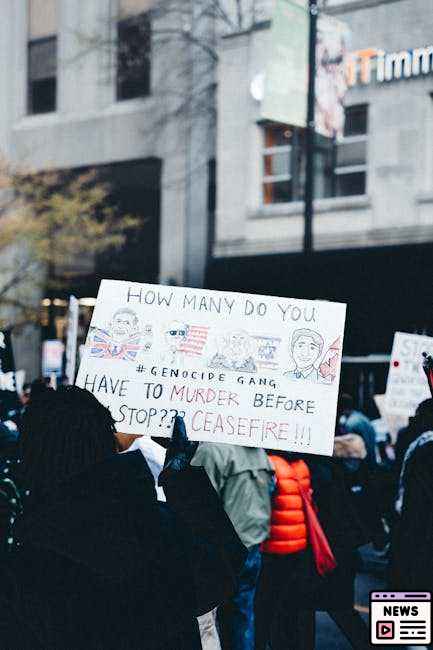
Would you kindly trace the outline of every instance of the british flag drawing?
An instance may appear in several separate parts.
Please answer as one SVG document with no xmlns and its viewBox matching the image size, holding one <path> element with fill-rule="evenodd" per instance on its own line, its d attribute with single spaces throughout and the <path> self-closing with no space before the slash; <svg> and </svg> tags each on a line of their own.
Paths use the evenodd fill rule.
<svg viewBox="0 0 433 650">
<path fill-rule="evenodd" d="M 179 351 L 192 356 L 201 356 L 207 341 L 209 329 L 209 327 L 203 326 L 196 326 L 192 325 L 188 327 L 186 339 L 179 345 Z"/>
<path fill-rule="evenodd" d="M 141 349 L 140 340 L 140 333 L 133 334 L 127 341 L 120 342 L 113 340 L 109 332 L 102 330 L 98 330 L 93 333 L 91 340 L 91 347 L 90 356 L 105 359 L 118 359 L 128 361 L 135 361 L 138 354 Z"/>
</svg>

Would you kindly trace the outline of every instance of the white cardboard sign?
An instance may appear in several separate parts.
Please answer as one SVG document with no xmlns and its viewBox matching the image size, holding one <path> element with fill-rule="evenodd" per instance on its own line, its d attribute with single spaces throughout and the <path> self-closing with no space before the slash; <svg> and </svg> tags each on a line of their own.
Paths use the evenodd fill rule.
<svg viewBox="0 0 433 650">
<path fill-rule="evenodd" d="M 413 416 L 419 403 L 426 399 L 431 397 L 426 376 L 422 368 L 422 352 L 433 355 L 433 337 L 397 332 L 395 333 L 386 390 L 385 407 L 387 415 L 395 415 L 408 417 Z"/>
<path fill-rule="evenodd" d="M 346 308 L 344 304 L 104 280 L 101 284 L 76 384 L 87 389 L 111 409 L 119 432 L 169 437 L 176 413 L 184 417 L 190 439 L 307 452 L 325 455 L 332 455 Z"/>
</svg>

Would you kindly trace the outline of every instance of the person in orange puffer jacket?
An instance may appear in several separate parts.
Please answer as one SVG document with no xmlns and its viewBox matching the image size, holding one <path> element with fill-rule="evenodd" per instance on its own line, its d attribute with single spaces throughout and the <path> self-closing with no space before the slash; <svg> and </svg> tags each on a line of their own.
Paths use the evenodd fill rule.
<svg viewBox="0 0 433 650">
<path fill-rule="evenodd" d="M 271 453 L 270 459 L 275 471 L 276 485 L 272 507 L 270 536 L 262 545 L 263 560 L 261 576 L 258 587 L 255 605 L 256 625 L 256 650 L 264 650 L 270 647 L 274 650 L 313 650 L 315 638 L 315 611 L 326 611 L 343 633 L 355 650 L 365 650 L 370 647 L 368 629 L 358 612 L 354 610 L 354 586 L 357 558 L 356 549 L 367 541 L 351 501 L 351 493 L 345 484 L 339 459 L 294 454 L 280 451 Z M 319 575 L 316 569 L 307 527 L 299 485 L 306 491 L 310 490 L 317 508 L 318 517 L 336 560 L 336 569 L 325 576 Z"/>
<path fill-rule="evenodd" d="M 271 454 L 269 458 L 275 470 L 276 488 L 273 498 L 270 533 L 269 538 L 262 544 L 263 566 L 256 598 L 256 650 L 265 650 L 269 641 L 272 641 L 272 648 L 294 648 L 301 650 L 314 647 L 314 610 L 297 608 L 295 597 L 293 607 L 285 608 L 283 613 L 278 611 L 278 605 L 281 601 L 281 594 L 286 592 L 289 583 L 303 584 L 311 573 L 311 555 L 308 551 L 308 537 L 307 524 L 299 482 L 306 491 L 311 490 L 311 480 L 309 468 L 303 460 L 281 455 Z"/>
</svg>

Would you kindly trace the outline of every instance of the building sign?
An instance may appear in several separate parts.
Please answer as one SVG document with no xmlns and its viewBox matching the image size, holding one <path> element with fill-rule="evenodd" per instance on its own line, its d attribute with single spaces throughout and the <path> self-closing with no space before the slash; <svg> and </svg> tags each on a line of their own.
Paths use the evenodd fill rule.
<svg viewBox="0 0 433 650">
<path fill-rule="evenodd" d="M 414 49 L 389 53 L 377 48 L 368 48 L 352 52 L 348 62 L 348 84 L 353 87 L 358 84 L 368 84 L 374 81 L 380 83 L 403 79 L 407 79 L 433 73 L 433 45 Z"/>
<path fill-rule="evenodd" d="M 264 94 L 260 117 L 264 119 L 305 128 L 306 120 L 308 82 L 309 15 L 306 2 L 287 0 L 277 0 L 271 30 L 271 43 L 266 68 L 264 86 Z"/>
<path fill-rule="evenodd" d="M 272 23 L 271 42 L 265 76 L 257 75 L 252 81 L 250 90 L 255 100 L 263 100 L 260 116 L 264 119 L 300 127 L 306 126 L 309 69 L 308 60 L 310 17 L 306 0 L 277 0 L 274 17 Z M 347 25 L 332 17 L 321 14 L 317 23 L 316 70 L 316 131 L 322 135 L 331 138 L 343 135 L 344 125 L 344 101 L 348 85 L 346 73 L 349 53 L 348 47 L 349 31 Z"/>
</svg>

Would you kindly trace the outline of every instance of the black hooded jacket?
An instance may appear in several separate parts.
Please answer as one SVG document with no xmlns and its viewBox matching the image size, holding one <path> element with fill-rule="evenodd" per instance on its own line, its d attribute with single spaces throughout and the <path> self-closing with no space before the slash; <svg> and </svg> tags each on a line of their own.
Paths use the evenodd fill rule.
<svg viewBox="0 0 433 650">
<path fill-rule="evenodd" d="M 204 472 L 199 468 L 189 468 L 172 476 L 166 484 L 167 505 L 157 502 L 152 476 L 140 451 L 115 456 L 52 490 L 44 499 L 25 497 L 24 512 L 15 525 L 13 550 L 0 556 L 0 647 L 4 650 L 194 650 L 201 648 L 195 616 L 210 610 L 230 595 L 236 576 L 244 561 L 245 551 Z"/>
<path fill-rule="evenodd" d="M 408 460 L 403 480 L 404 492 L 403 506 L 401 514 L 394 526 L 393 537 L 391 548 L 391 562 L 389 579 L 390 587 L 395 590 L 431 591 L 433 583 L 433 440 L 424 445 L 416 448 Z"/>
</svg>

